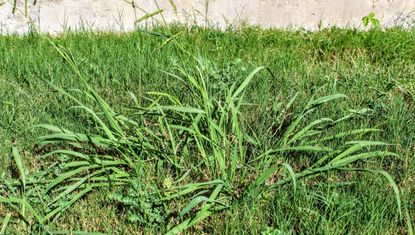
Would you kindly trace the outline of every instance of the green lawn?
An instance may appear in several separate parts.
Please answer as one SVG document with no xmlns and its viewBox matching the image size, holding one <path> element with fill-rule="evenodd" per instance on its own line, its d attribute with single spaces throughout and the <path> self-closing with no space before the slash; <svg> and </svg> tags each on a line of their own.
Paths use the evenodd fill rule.
<svg viewBox="0 0 415 235">
<path fill-rule="evenodd" d="M 179 232 L 200 234 L 411 234 L 411 224 L 415 218 L 415 31 L 398 29 L 364 31 L 333 29 L 318 32 L 266 30 L 255 28 L 220 31 L 195 27 L 172 27 L 126 33 L 65 33 L 50 40 L 45 36 L 33 34 L 26 37 L 0 35 L 0 234 L 46 233 L 77 231 L 128 234 Z"/>
</svg>

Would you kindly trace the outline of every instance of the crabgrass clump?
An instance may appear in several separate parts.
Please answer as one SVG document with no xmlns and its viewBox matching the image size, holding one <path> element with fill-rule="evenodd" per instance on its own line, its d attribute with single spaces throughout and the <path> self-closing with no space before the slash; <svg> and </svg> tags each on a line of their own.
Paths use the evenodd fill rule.
<svg viewBox="0 0 415 235">
<path fill-rule="evenodd" d="M 60 167 L 54 164 L 39 178 L 35 176 L 34 186 L 41 189 L 50 198 L 44 211 L 38 211 L 31 204 L 33 199 L 26 199 L 26 176 L 18 152 L 13 148 L 13 153 L 20 175 L 22 197 L 6 197 L 1 199 L 10 205 L 21 204 L 20 214 L 26 217 L 26 210 L 31 211 L 39 230 L 47 229 L 47 224 L 56 220 L 80 198 L 92 191 L 115 186 L 126 187 L 125 193 L 115 192 L 108 198 L 127 211 L 128 220 L 170 234 L 177 234 L 198 225 L 205 219 L 223 211 L 292 183 L 292 190 L 295 195 L 298 181 L 313 178 L 335 171 L 353 172 L 358 171 L 383 175 L 388 180 L 396 195 L 397 209 L 401 213 L 400 190 L 387 171 L 355 166 L 354 163 L 362 160 L 397 155 L 389 151 L 372 149 L 387 144 L 380 141 L 362 140 L 342 141 L 351 136 L 361 135 L 378 130 L 368 128 L 354 129 L 329 135 L 327 129 L 366 111 L 356 111 L 334 120 L 328 117 L 308 121 L 307 117 L 322 105 L 347 97 L 340 93 L 311 99 L 300 112 L 296 114 L 287 122 L 283 115 L 295 102 L 297 94 L 286 104 L 277 103 L 272 110 L 275 122 L 267 129 L 267 133 L 258 133 L 244 118 L 244 113 L 249 111 L 249 105 L 245 102 L 246 90 L 254 78 L 268 71 L 268 76 L 273 77 L 272 71 L 264 67 L 258 67 L 242 80 L 236 80 L 218 90 L 209 79 L 215 79 L 212 64 L 201 56 L 193 56 L 197 73 L 189 73 L 185 67 L 177 67 L 178 74 L 167 72 L 169 76 L 182 82 L 193 99 L 185 103 L 174 95 L 160 92 L 147 92 L 147 96 L 140 100 L 131 93 L 136 105 L 127 108 L 125 114 L 118 113 L 88 84 L 87 79 L 78 68 L 78 63 L 70 51 L 51 43 L 72 69 L 84 87 L 77 91 L 93 103 L 89 105 L 73 94 L 49 82 L 51 87 L 77 104 L 71 108 L 87 112 L 95 126 L 95 133 L 82 133 L 47 124 L 38 125 L 52 133 L 39 137 L 40 145 L 56 146 L 43 157 L 59 158 Z M 296 171 L 291 165 L 297 162 L 291 158 L 295 156 L 308 163 Z M 271 138 L 266 141 L 259 138 L 265 134 Z M 158 172 L 159 178 L 147 179 Z M 178 47 L 183 55 L 190 53 Z M 326 144 L 335 141 L 341 145 Z M 280 169 L 285 169 L 287 173 L 280 173 Z M 49 179 L 41 183 L 40 178 Z"/>
<path fill-rule="evenodd" d="M 265 233 L 329 233 L 362 232 L 361 226 L 368 226 L 364 231 L 375 232 L 391 228 L 411 233 L 411 208 L 400 188 L 408 183 L 395 174 L 400 165 L 402 150 L 394 144 L 401 143 L 406 147 L 409 140 L 382 138 L 385 132 L 390 133 L 391 128 L 380 122 L 381 112 L 390 116 L 388 109 L 398 110 L 379 101 L 385 94 L 372 91 L 365 93 L 366 99 L 342 88 L 351 84 L 360 88 L 364 81 L 354 80 L 365 68 L 363 61 L 381 63 L 385 59 L 374 53 L 368 59 L 347 40 L 371 40 L 376 36 L 366 32 L 359 38 L 352 32 L 339 31 L 342 39 L 333 44 L 328 38 L 336 36 L 336 30 L 315 35 L 290 35 L 292 42 L 256 29 L 234 32 L 218 32 L 200 28 L 164 30 L 165 38 L 141 33 L 115 37 L 117 41 L 123 41 L 125 45 L 113 51 L 121 61 L 124 54 L 133 65 L 130 71 L 122 70 L 123 78 L 113 79 L 121 72 L 116 69 L 131 65 L 103 59 L 108 50 L 102 50 L 112 39 L 103 37 L 90 44 L 86 38 L 95 36 L 67 35 L 73 39 L 35 37 L 30 39 L 47 56 L 37 65 L 52 64 L 44 75 L 41 68 L 29 79 L 23 75 L 32 69 L 27 63 L 11 72 L 9 67 L 2 70 L 19 77 L 19 81 L 39 91 L 32 79 L 39 81 L 44 94 L 59 103 L 45 106 L 28 101 L 30 107 L 56 108 L 62 112 L 38 122 L 34 129 L 37 137 L 36 153 L 29 153 L 12 147 L 9 172 L 3 174 L 0 191 L 2 231 L 61 233 L 79 230 L 97 231 L 93 226 L 67 224 L 79 204 L 87 204 L 91 211 L 102 211 L 102 205 L 119 214 L 119 232 L 168 233 Z M 297 49 L 299 45 L 312 50 L 306 50 L 314 60 L 301 65 Z M 362 60 L 344 62 L 341 67 L 332 55 L 346 58 L 347 49 L 351 54 L 362 56 Z M 81 47 L 90 53 L 91 59 L 75 48 L 69 49 L 71 40 L 78 40 Z M 229 50 L 202 44 L 216 42 L 220 37 Z M 139 63 L 140 53 L 155 55 Z M 20 123 L 8 117 L 7 129 Z M 110 234 L 115 225 L 104 224 L 108 228 L 99 230 Z M 357 72 L 352 74 L 345 73 L 352 63 Z M 73 122 L 60 123 L 64 116 L 73 117 Z M 404 114 L 407 107 L 392 101 Z M 405 121 L 405 115 L 396 115 L 395 120 Z M 231 46 L 238 41 L 246 50 Z M 39 161 L 25 161 L 28 154 Z M 408 130 L 397 122 L 390 122 L 403 130 Z M 7 112 L 20 108 L 2 104 L 8 107 Z M 373 183 L 375 192 L 366 189 Z M 386 85 L 380 80 L 376 88 Z M 223 56 L 212 56 L 222 50 Z M 270 60 L 275 56 L 281 63 Z M 98 217 L 83 219 L 96 221 Z M 340 66 L 333 72 L 332 65 Z M 107 70 L 98 65 L 107 64 Z M 52 68 L 61 72 L 59 77 Z M 392 61 L 400 56 L 388 57 Z M 109 80 L 96 80 L 106 76 Z M 192 43 L 201 44 L 195 49 Z M 163 53 L 170 55 L 166 61 Z M 379 188 L 386 181 L 388 186 Z M 103 52 L 99 58 L 92 57 Z M 357 212 L 355 208 L 369 213 Z M 145 81 L 150 76 L 154 81 Z M 257 53 L 263 47 L 268 49 Z"/>
</svg>

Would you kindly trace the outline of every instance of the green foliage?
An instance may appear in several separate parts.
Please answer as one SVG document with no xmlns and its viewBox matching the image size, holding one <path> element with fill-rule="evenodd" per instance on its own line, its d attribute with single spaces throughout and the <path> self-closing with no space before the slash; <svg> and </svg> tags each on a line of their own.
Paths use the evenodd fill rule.
<svg viewBox="0 0 415 235">
<path fill-rule="evenodd" d="M 370 13 L 366 16 L 362 18 L 362 22 L 364 27 L 368 27 L 370 23 L 373 28 L 379 28 L 380 26 L 380 22 L 376 17 L 375 13 L 373 12 Z"/>
<path fill-rule="evenodd" d="M 34 91 L 42 90 L 48 102 L 43 110 L 58 115 L 35 122 L 46 123 L 31 129 L 38 138 L 37 158 L 25 151 L 12 150 L 10 171 L 2 175 L 0 212 L 13 215 L 1 224 L 6 230 L 20 228 L 33 233 L 54 231 L 72 216 L 83 213 L 77 206 L 84 203 L 99 216 L 104 204 L 113 206 L 124 228 L 117 232 L 184 233 L 200 230 L 206 233 L 231 233 L 246 232 L 270 234 L 293 233 L 306 229 L 316 232 L 362 231 L 362 225 L 368 233 L 387 229 L 411 232 L 411 206 L 407 205 L 408 193 L 400 189 L 406 185 L 404 172 L 397 173 L 396 169 L 401 167 L 404 144 L 411 141 L 409 133 L 404 141 L 397 138 L 410 126 L 397 125 L 408 117 L 407 106 L 391 107 L 402 103 L 381 104 L 378 92 L 358 90 L 374 81 L 354 79 L 344 74 L 347 69 L 342 66 L 335 70 L 339 80 L 329 80 L 333 63 L 344 63 L 332 60 L 329 54 L 340 56 L 354 44 L 347 40 L 376 40 L 384 32 L 367 32 L 361 39 L 342 31 L 298 36 L 309 43 L 302 47 L 319 48 L 308 52 L 315 60 L 298 62 L 291 53 L 284 52 L 294 40 L 281 47 L 276 42 L 285 38 L 263 35 L 254 28 L 236 32 L 244 36 L 228 36 L 234 32 L 205 31 L 195 28 L 196 33 L 173 28 L 148 35 L 143 33 L 131 34 L 125 44 L 127 49 L 118 56 L 124 64 L 115 59 L 103 70 L 93 58 L 108 42 L 98 36 L 86 55 L 68 45 L 69 39 L 55 39 L 31 38 L 46 56 L 37 66 L 47 66 L 50 71 L 43 74 L 41 67 L 35 67 L 38 75 L 44 79 Z M 351 63 L 359 73 L 374 63 L 378 66 L 384 60 L 412 59 L 403 52 L 395 56 L 391 51 L 378 52 L 380 44 L 366 42 L 365 50 L 372 51 L 370 58 L 363 56 L 366 65 L 357 60 Z M 138 73 L 130 82 L 123 56 L 146 65 L 126 67 Z M 34 67 L 24 66 L 11 72 L 9 66 L 2 70 L 14 75 L 25 74 Z M 16 124 L 16 120 L 8 118 L 0 125 L 10 131 Z M 342 42 L 326 39 L 325 33 L 341 34 Z M 211 42 L 228 46 L 231 52 L 204 44 Z M 383 119 L 383 114 L 391 118 L 388 108 L 398 112 L 393 121 Z M 39 167 L 35 172 L 25 165 L 25 159 Z M 13 114 L 13 109 L 2 102 L 7 113 Z M 88 36 L 83 35 L 76 39 L 83 44 Z M 382 89 L 383 81 L 376 81 L 374 87 Z M 259 46 L 268 45 L 267 49 L 257 54 Z M 111 80 L 96 80 L 104 76 L 118 78 Z M 27 86 L 38 86 L 31 77 Z M 140 53 L 153 56 L 138 60 Z M 13 97 L 5 89 L 3 99 Z M 32 107 L 44 107 L 45 103 L 37 102 Z M 153 37 L 161 33 L 174 38 Z M 400 148 L 379 140 L 401 144 Z M 108 54 L 115 54 L 125 47 L 120 47 Z M 9 65 L 14 61 L 4 59 L 3 63 Z M 114 232 L 109 227 L 98 231 Z M 19 213 L 25 219 L 20 220 L 14 213 Z M 237 41 L 242 50 L 232 46 Z M 201 45 L 196 50 L 191 46 L 196 43 Z M 49 72 L 58 67 L 59 74 Z M 356 213 L 355 208 L 369 213 Z M 4 50 L 6 58 L 10 58 L 8 50 Z M 147 76 L 155 80 L 139 80 Z M 393 129 L 383 123 L 393 123 Z M 94 219 L 84 218 L 85 223 Z M 259 62 L 254 59 L 265 56 Z M 124 40 L 121 35 L 116 41 Z M 257 47 L 254 51 L 248 45 Z"/>
<path fill-rule="evenodd" d="M 139 182 L 143 179 L 137 178 L 136 180 L 132 180 L 130 185 L 124 189 L 113 193 L 109 195 L 109 200 L 114 203 L 121 206 L 127 213 L 127 219 L 132 223 L 137 223 L 143 226 L 147 226 L 152 227 L 155 229 L 160 226 L 168 222 L 168 212 L 160 201 L 160 196 L 157 191 L 158 189 L 146 184 Z"/>
<path fill-rule="evenodd" d="M 218 94 L 211 91 L 209 83 L 210 66 L 208 61 L 196 59 L 195 63 L 199 65 L 198 74 L 190 74 L 183 68 L 179 67 L 180 75 L 169 74 L 184 82 L 194 101 L 188 105 L 181 102 L 178 97 L 153 92 L 158 98 L 151 101 L 149 107 L 132 107 L 133 112 L 131 117 L 118 114 L 89 86 L 85 77 L 81 74 L 71 53 L 51 42 L 72 68 L 84 86 L 83 94 L 94 101 L 99 110 L 95 111 L 61 88 L 49 83 L 55 89 L 78 104 L 72 108 L 78 108 L 91 115 L 100 131 L 96 134 L 76 133 L 57 126 L 40 125 L 53 133 L 39 138 L 41 144 L 68 143 L 79 150 L 59 149 L 46 155 L 63 154 L 67 157 L 59 175 L 46 184 L 45 193 L 52 191 L 61 192 L 53 199 L 52 204 L 73 193 L 78 188 L 86 188 L 66 202 L 62 204 L 42 218 L 38 216 L 41 223 L 60 215 L 77 200 L 95 187 L 105 187 L 125 180 L 130 183 L 125 194 L 112 194 L 111 199 L 126 207 L 129 221 L 149 225 L 165 224 L 167 219 L 163 206 L 162 201 L 172 201 L 185 195 L 194 197 L 179 215 L 182 217 L 188 214 L 200 203 L 201 207 L 190 217 L 171 229 L 167 234 L 177 234 L 198 224 L 213 213 L 212 209 L 217 205 L 227 208 L 226 203 L 219 199 L 221 194 L 228 198 L 226 202 L 235 203 L 248 197 L 257 198 L 263 192 L 293 181 L 295 190 L 297 179 L 313 177 L 333 170 L 379 172 L 363 168 L 350 168 L 350 164 L 363 159 L 396 155 L 386 151 L 360 151 L 371 146 L 387 145 L 383 142 L 367 141 L 358 141 L 346 142 L 346 146 L 333 149 L 323 147 L 327 141 L 343 137 L 345 135 L 325 136 L 321 130 L 331 124 L 351 119 L 350 115 L 336 120 L 322 118 L 305 125 L 301 125 L 306 116 L 323 104 L 345 97 L 341 94 L 330 95 L 310 100 L 301 113 L 294 117 L 290 125 L 279 135 L 273 134 L 275 142 L 271 143 L 272 148 L 265 146 L 264 154 L 257 157 L 247 154 L 246 147 L 250 143 L 255 145 L 258 141 L 244 130 L 242 111 L 246 89 L 258 73 L 267 68 L 260 67 L 251 72 L 244 80 L 234 82 L 225 90 Z M 190 165 L 197 180 L 204 176 L 211 180 L 219 180 L 223 182 L 201 192 L 196 188 L 186 188 L 173 192 L 170 187 L 165 191 L 140 182 L 140 178 L 136 179 L 134 171 L 125 170 L 124 166 L 128 166 L 137 172 L 142 171 L 133 167 L 144 160 L 148 159 L 147 154 L 155 155 L 160 160 L 167 160 L 172 170 L 178 172 L 186 165 Z M 288 163 L 276 163 L 271 156 L 283 157 L 288 152 L 318 152 L 325 153 L 313 165 L 296 173 Z M 283 166 L 291 173 L 266 187 L 265 182 Z M 399 213 L 401 210 L 400 190 L 387 172 L 378 171 L 388 179 L 395 191 Z M 14 149 L 15 160 L 21 175 L 23 191 L 25 187 L 25 179 L 22 165 L 18 152 Z M 253 182 L 249 180 L 252 176 L 251 168 L 261 173 Z M 111 156 L 98 154 L 99 149 L 115 153 Z M 354 133 L 365 133 L 368 129 L 350 130 Z M 145 123 L 158 123 L 158 128 L 154 129 Z M 88 154 L 80 149 L 87 148 L 97 153 Z M 167 97 L 168 104 L 161 104 L 162 97 Z M 161 194 L 171 195 L 164 198 L 157 198 Z M 150 113 L 157 118 L 146 118 Z M 200 195 L 211 192 L 209 197 Z M 21 203 L 24 208 L 27 203 Z M 253 132 L 252 136 L 259 134 Z"/>
</svg>

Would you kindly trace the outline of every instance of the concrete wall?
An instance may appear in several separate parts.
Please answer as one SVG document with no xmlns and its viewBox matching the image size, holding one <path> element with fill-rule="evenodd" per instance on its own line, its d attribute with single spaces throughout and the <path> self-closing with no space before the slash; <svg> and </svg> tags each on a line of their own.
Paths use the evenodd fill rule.
<svg viewBox="0 0 415 235">
<path fill-rule="evenodd" d="M 55 33 L 69 28 L 74 29 L 82 27 L 106 30 L 130 30 L 134 28 L 134 21 L 146 14 L 143 12 L 152 12 L 157 10 L 157 5 L 164 10 L 163 15 L 167 22 L 179 21 L 189 23 L 205 24 L 207 20 L 211 24 L 223 27 L 230 24 L 237 25 L 244 23 L 266 27 L 284 28 L 289 27 L 301 27 L 312 30 L 335 25 L 341 27 L 360 27 L 362 17 L 373 11 L 385 27 L 404 22 L 411 22 L 412 13 L 415 9 L 415 0 L 174 0 L 178 9 L 176 13 L 168 0 L 152 0 L 37 0 L 34 6 L 33 0 L 29 0 L 28 15 L 24 16 L 23 0 L 18 0 L 16 13 L 12 15 L 13 0 L 2 0 L 7 2 L 0 6 L 0 31 L 9 33 L 13 32 L 24 33 L 29 29 L 29 22 L 45 32 Z M 156 20 L 163 21 L 159 15 Z M 135 7 L 130 3 L 135 1 Z"/>
</svg>

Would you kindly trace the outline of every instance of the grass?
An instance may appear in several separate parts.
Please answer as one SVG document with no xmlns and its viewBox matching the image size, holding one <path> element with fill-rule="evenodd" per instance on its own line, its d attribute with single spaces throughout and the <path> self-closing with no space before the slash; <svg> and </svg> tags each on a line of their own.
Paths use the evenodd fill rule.
<svg viewBox="0 0 415 235">
<path fill-rule="evenodd" d="M 256 28 L 220 31 L 196 27 L 187 28 L 173 26 L 122 34 L 81 32 L 66 33 L 52 39 L 34 33 L 22 38 L 14 35 L 0 37 L 0 129 L 1 146 L 0 231 L 6 233 L 50 233 L 76 231 L 111 233 L 261 233 L 265 234 L 316 233 L 344 234 L 354 233 L 411 234 L 415 206 L 414 189 L 414 113 L 415 91 L 413 66 L 415 58 L 414 31 L 396 28 L 385 31 L 375 30 L 367 31 L 331 29 L 318 32 L 265 30 Z"/>
</svg>

